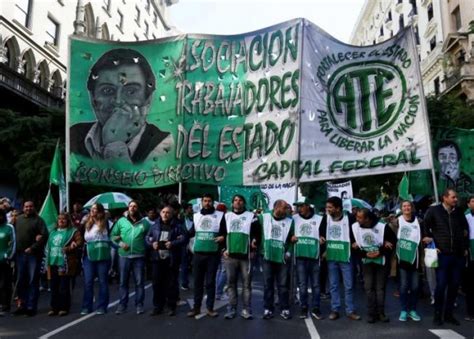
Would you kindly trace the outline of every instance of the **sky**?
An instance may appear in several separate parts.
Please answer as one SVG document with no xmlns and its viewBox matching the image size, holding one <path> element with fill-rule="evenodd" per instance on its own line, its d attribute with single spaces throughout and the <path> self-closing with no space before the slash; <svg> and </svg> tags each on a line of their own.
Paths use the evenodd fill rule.
<svg viewBox="0 0 474 339">
<path fill-rule="evenodd" d="M 295 18 L 305 17 L 338 39 L 344 42 L 349 42 L 351 33 L 365 0 L 213 0 L 179 0 L 178 3 L 169 7 L 169 16 L 173 25 L 184 33 L 229 34 L 237 34 L 252 31 Z"/>
</svg>

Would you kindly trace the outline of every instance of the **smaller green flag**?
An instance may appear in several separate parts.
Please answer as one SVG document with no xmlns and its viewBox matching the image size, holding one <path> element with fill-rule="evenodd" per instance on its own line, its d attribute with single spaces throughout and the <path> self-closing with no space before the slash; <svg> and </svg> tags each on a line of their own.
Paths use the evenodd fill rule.
<svg viewBox="0 0 474 339">
<path fill-rule="evenodd" d="M 400 182 L 398 187 L 399 197 L 400 198 L 404 200 L 414 201 L 412 196 L 409 192 L 409 180 L 407 174 L 405 173 L 402 178 Z"/>
<path fill-rule="evenodd" d="M 66 194 L 66 185 L 64 175 L 63 167 L 61 159 L 61 154 L 59 146 L 59 140 L 57 142 L 53 159 L 51 166 L 50 175 L 50 184 L 56 184 L 59 188 L 59 192 L 60 198 L 59 196 L 60 211 L 64 211 L 67 204 L 66 199 L 67 199 Z"/>
<path fill-rule="evenodd" d="M 51 195 L 51 190 L 48 190 L 48 193 L 39 213 L 40 216 L 44 221 L 49 231 L 51 232 L 55 225 L 57 220 L 58 214 L 54 201 Z"/>
</svg>

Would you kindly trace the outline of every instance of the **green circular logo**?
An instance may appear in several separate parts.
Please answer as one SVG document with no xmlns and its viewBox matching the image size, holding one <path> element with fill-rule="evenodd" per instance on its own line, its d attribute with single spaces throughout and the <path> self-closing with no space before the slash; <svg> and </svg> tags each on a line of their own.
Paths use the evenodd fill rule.
<svg viewBox="0 0 474 339">
<path fill-rule="evenodd" d="M 207 231 L 211 229 L 212 227 L 212 220 L 209 218 L 204 218 L 201 222 L 201 229 L 205 231 Z"/>
<path fill-rule="evenodd" d="M 310 224 L 306 223 L 304 223 L 300 225 L 300 234 L 303 236 L 310 236 L 312 232 L 312 228 Z"/>
<path fill-rule="evenodd" d="M 401 238 L 407 239 L 408 238 L 409 238 L 412 232 L 411 228 L 405 226 L 400 229 L 400 234 Z"/>
<path fill-rule="evenodd" d="M 368 61 L 361 63 L 355 63 L 344 66 L 336 70 L 329 80 L 328 87 L 327 105 L 331 122 L 338 130 L 349 136 L 362 138 L 378 136 L 394 125 L 404 105 L 406 94 L 406 80 L 400 68 L 388 62 L 380 61 Z"/>
<path fill-rule="evenodd" d="M 278 225 L 274 225 L 272 226 L 271 235 L 273 239 L 277 239 L 281 237 L 282 231 L 282 230 L 281 226 Z"/>
<path fill-rule="evenodd" d="M 363 234 L 362 238 L 365 246 L 374 246 L 376 245 L 375 240 L 373 235 L 369 233 L 367 233 Z"/>
<path fill-rule="evenodd" d="M 233 232 L 238 232 L 242 230 L 242 221 L 239 219 L 235 219 L 231 221 L 230 226 L 230 230 Z"/>
<path fill-rule="evenodd" d="M 329 228 L 328 232 L 332 239 L 340 239 L 342 234 L 342 229 L 340 225 L 333 225 Z"/>
</svg>

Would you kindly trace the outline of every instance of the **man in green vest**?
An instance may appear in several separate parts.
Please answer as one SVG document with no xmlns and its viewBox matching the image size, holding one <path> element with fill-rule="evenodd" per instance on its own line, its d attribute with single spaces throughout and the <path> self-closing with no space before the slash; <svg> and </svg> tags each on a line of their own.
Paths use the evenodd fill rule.
<svg viewBox="0 0 474 339">
<path fill-rule="evenodd" d="M 263 319 L 269 319 L 273 318 L 274 308 L 274 283 L 276 279 L 281 312 L 280 314 L 283 319 L 287 320 L 291 318 L 291 314 L 289 308 L 289 272 L 292 248 L 291 239 L 294 234 L 293 219 L 287 216 L 287 203 L 283 200 L 277 200 L 274 204 L 272 213 L 265 213 L 259 216 L 259 220 L 263 230 L 263 247 L 262 245 L 263 259 L 264 291 L 264 310 Z"/>
<path fill-rule="evenodd" d="M 382 322 L 388 322 L 389 318 L 384 313 L 385 290 L 387 278 L 390 267 L 390 256 L 395 246 L 397 239 L 394 233 L 388 225 L 382 222 L 371 212 L 367 208 L 363 208 L 357 211 L 356 218 L 357 222 L 352 225 L 352 229 L 355 240 L 352 247 L 362 259 L 363 265 L 364 283 L 364 287 L 368 300 L 367 304 L 368 310 L 368 314 L 367 323 L 374 323 L 378 320 Z"/>
<path fill-rule="evenodd" d="M 145 294 L 144 283 L 145 278 L 144 274 L 145 268 L 145 238 L 151 226 L 149 222 L 140 214 L 137 202 L 133 200 L 129 203 L 127 215 L 120 218 L 113 227 L 111 235 L 112 241 L 118 246 L 120 278 L 120 300 L 119 305 L 115 313 L 119 315 L 125 312 L 127 308 L 129 295 L 129 281 L 130 273 L 133 273 L 135 288 L 135 298 L 136 314 L 144 314 L 144 298 Z"/>
<path fill-rule="evenodd" d="M 351 262 L 351 245 L 354 241 L 354 237 L 351 228 L 354 218 L 349 214 L 343 212 L 342 200 L 338 197 L 329 197 L 326 203 L 326 214 L 323 218 L 320 228 L 320 235 L 321 243 L 325 245 L 324 255 L 327 261 L 330 287 L 331 301 L 331 312 L 329 316 L 329 320 L 335 320 L 340 317 L 339 312 L 341 305 L 339 287 L 340 275 L 342 275 L 345 293 L 345 311 L 349 319 L 354 320 L 361 320 L 360 316 L 356 313 L 353 298 L 353 274 Z"/>
<path fill-rule="evenodd" d="M 237 282 L 239 275 L 242 277 L 243 289 L 243 307 L 241 315 L 244 319 L 252 319 L 251 302 L 251 278 L 250 257 L 252 250 L 256 249 L 260 241 L 261 236 L 260 227 L 258 220 L 252 212 L 246 211 L 246 203 L 245 198 L 241 195 L 235 195 L 232 199 L 232 211 L 225 215 L 227 230 L 226 250 L 224 253 L 228 282 L 227 283 L 228 287 L 229 303 L 228 311 L 225 315 L 225 319 L 231 319 L 236 316 L 237 308 Z"/>
<path fill-rule="evenodd" d="M 200 314 L 201 307 L 204 291 L 204 279 L 206 282 L 206 290 L 207 298 L 206 303 L 208 316 L 214 318 L 219 315 L 214 309 L 216 285 L 216 276 L 221 254 L 227 233 L 224 213 L 215 209 L 213 196 L 207 193 L 202 196 L 201 203 L 203 208 L 193 216 L 193 226 L 189 232 L 190 238 L 195 237 L 195 240 L 193 248 L 194 252 L 193 266 L 194 280 L 194 306 L 187 314 L 188 317 L 194 317 Z"/>
</svg>

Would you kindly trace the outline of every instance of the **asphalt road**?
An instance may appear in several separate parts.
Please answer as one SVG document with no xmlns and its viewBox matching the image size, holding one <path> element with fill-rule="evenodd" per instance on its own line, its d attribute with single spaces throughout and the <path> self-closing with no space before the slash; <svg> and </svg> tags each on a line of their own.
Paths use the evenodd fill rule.
<svg viewBox="0 0 474 339">
<path fill-rule="evenodd" d="M 456 316 L 461 322 L 461 326 L 446 325 L 439 328 L 432 326 L 432 307 L 427 299 L 422 299 L 419 304 L 419 312 L 423 318 L 420 323 L 409 322 L 403 323 L 398 321 L 399 307 L 399 299 L 393 296 L 394 284 L 390 283 L 387 290 L 386 313 L 391 319 L 390 323 L 368 324 L 365 320 L 366 299 L 360 284 L 358 284 L 355 295 L 359 313 L 364 317 L 361 321 L 352 321 L 344 317 L 335 321 L 328 320 L 327 316 L 330 310 L 329 300 L 322 300 L 322 311 L 327 319 L 317 321 L 312 319 L 302 320 L 298 318 L 298 306 L 293 306 L 293 319 L 285 321 L 277 314 L 273 320 L 261 320 L 263 308 L 263 290 L 260 273 L 257 273 L 254 282 L 253 297 L 252 301 L 255 318 L 251 321 L 238 318 L 227 320 L 223 318 L 226 301 L 218 301 L 216 305 L 220 314 L 218 318 L 212 319 L 205 316 L 198 319 L 188 319 L 185 314 L 189 308 L 188 300 L 192 300 L 192 291 L 181 292 L 182 301 L 175 318 L 164 315 L 150 317 L 152 292 L 148 281 L 145 299 L 145 315 L 135 315 L 132 296 L 130 301 L 128 313 L 119 316 L 114 314 L 118 296 L 118 284 L 111 285 L 111 307 L 108 314 L 100 316 L 93 314 L 85 316 L 79 316 L 82 293 L 81 277 L 78 278 L 78 285 L 73 292 L 73 304 L 70 315 L 61 318 L 48 316 L 49 292 L 41 292 L 38 315 L 31 318 L 7 316 L 0 319 L 0 338 L 79 338 L 161 338 L 199 338 L 212 339 L 223 338 L 227 339 L 248 338 L 339 338 L 395 338 L 399 339 L 420 338 L 474 338 L 474 323 L 462 320 L 464 316 L 463 297 L 459 297 L 459 303 Z M 439 331 L 434 333 L 429 330 Z"/>
</svg>

